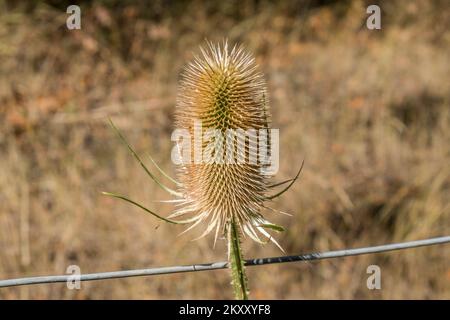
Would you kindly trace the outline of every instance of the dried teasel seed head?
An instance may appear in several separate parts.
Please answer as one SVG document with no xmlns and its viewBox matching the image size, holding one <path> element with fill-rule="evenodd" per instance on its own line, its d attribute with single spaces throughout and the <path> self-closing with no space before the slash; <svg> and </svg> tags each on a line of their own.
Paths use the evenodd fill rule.
<svg viewBox="0 0 450 320">
<path fill-rule="evenodd" d="M 257 152 L 247 141 L 244 149 L 247 157 L 245 163 L 239 163 L 195 161 L 196 131 L 195 123 L 200 124 L 203 134 L 209 129 L 214 129 L 225 138 L 230 129 L 247 131 L 251 129 L 268 131 L 269 125 L 268 94 L 263 76 L 258 70 L 254 58 L 241 47 L 229 47 L 227 42 L 217 45 L 207 43 L 206 47 L 201 49 L 201 55 L 196 57 L 185 69 L 179 87 L 178 99 L 175 114 L 175 125 L 177 129 L 187 130 L 192 138 L 191 151 L 192 157 L 178 167 L 177 174 L 180 185 L 180 191 L 184 198 L 182 204 L 171 216 L 191 215 L 193 224 L 189 229 L 204 222 L 206 226 L 203 236 L 215 230 L 215 240 L 218 234 L 225 233 L 228 223 L 235 222 L 242 232 L 258 242 L 262 242 L 256 231 L 273 240 L 263 227 L 269 224 L 261 214 L 268 187 L 268 177 L 262 173 L 263 164 L 258 161 L 254 163 L 248 161 L 249 154 Z M 204 153 L 212 143 L 217 149 L 219 142 L 224 146 L 225 142 L 215 137 L 208 142 L 203 139 L 200 143 Z"/>
</svg>

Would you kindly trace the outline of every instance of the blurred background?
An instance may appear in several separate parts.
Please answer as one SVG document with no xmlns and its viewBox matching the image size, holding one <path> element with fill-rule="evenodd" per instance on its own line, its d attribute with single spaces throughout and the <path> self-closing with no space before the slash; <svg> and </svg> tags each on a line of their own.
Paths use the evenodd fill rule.
<svg viewBox="0 0 450 320">
<path fill-rule="evenodd" d="M 303 158 L 306 163 L 300 180 L 272 206 L 294 214 L 290 217 L 270 212 L 264 213 L 274 222 L 288 227 L 277 239 L 289 254 L 339 249 L 448 235 L 450 231 L 450 63 L 450 12 L 447 1 L 376 1 L 382 11 L 381 30 L 366 29 L 366 9 L 373 1 L 216 1 L 80 1 L 82 30 L 66 29 L 66 9 L 72 1 L 0 1 L 0 279 L 37 275 L 64 274 L 68 265 L 79 264 L 83 273 L 220 261 L 227 259 L 224 240 L 213 248 L 213 237 L 192 241 L 196 232 L 177 236 L 185 228 L 161 223 L 131 205 L 100 195 L 103 190 L 127 194 L 166 216 L 173 206 L 153 201 L 171 199 L 151 182 L 108 126 L 107 117 L 111 117 L 140 154 L 150 153 L 170 174 L 174 169 L 170 159 L 172 123 L 180 71 L 206 39 L 217 41 L 228 38 L 231 43 L 241 43 L 254 54 L 268 81 L 274 128 L 280 128 L 280 169 L 275 182 L 294 176 Z M 450 246 L 438 246 L 391 253 L 314 262 L 248 268 L 251 293 L 253 299 L 410 299 L 450 299 Z M 0 289 L 0 299 L 163 299 L 232 298 L 228 270 L 83 283 L 81 290 L 67 290 L 65 283 Z M 281 255 L 277 247 L 245 241 L 244 249 L 246 258 Z M 382 268 L 382 290 L 368 290 L 366 268 L 373 263 Z"/>
</svg>

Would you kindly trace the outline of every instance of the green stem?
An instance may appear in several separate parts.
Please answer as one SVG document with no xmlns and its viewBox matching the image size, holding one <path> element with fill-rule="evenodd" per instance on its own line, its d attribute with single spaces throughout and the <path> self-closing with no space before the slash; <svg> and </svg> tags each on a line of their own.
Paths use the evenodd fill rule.
<svg viewBox="0 0 450 320">
<path fill-rule="evenodd" d="M 242 253 L 240 238 L 238 227 L 234 219 L 229 223 L 228 229 L 229 229 L 228 237 L 229 253 L 229 262 L 231 270 L 232 281 L 232 285 L 234 290 L 235 298 L 238 300 L 248 300 L 248 281 L 245 272 L 244 261 Z"/>
</svg>

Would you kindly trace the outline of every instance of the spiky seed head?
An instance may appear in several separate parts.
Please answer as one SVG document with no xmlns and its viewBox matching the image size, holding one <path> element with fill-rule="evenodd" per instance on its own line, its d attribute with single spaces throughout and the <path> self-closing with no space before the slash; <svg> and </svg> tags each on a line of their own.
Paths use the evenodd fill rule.
<svg viewBox="0 0 450 320">
<path fill-rule="evenodd" d="M 219 130 L 225 137 L 228 129 L 257 129 L 267 130 L 269 126 L 268 96 L 263 75 L 258 71 L 254 58 L 241 47 L 231 47 L 225 42 L 218 45 L 207 43 L 206 47 L 201 49 L 201 55 L 196 57 L 185 69 L 180 82 L 175 117 L 175 128 L 188 130 L 192 138 L 195 134 L 194 121 L 200 122 L 204 133 L 206 128 Z M 209 163 L 190 161 L 179 166 L 177 172 L 184 201 L 171 217 L 183 215 L 192 215 L 193 224 L 189 229 L 203 222 L 207 225 L 202 237 L 215 229 L 215 240 L 219 233 L 225 233 L 228 222 L 235 221 L 242 231 L 256 241 L 260 241 L 255 229 L 268 236 L 267 232 L 260 227 L 268 222 L 260 214 L 268 185 L 267 176 L 261 173 L 262 163 Z M 193 141 L 191 154 L 193 159 L 195 143 Z M 202 141 L 203 150 L 207 147 L 207 143 Z M 250 150 L 247 144 L 246 155 L 248 156 Z"/>
</svg>

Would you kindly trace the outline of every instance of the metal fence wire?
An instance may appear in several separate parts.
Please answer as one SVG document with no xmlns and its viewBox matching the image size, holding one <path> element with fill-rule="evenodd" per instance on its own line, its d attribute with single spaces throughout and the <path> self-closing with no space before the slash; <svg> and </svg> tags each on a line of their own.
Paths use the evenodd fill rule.
<svg viewBox="0 0 450 320">
<path fill-rule="evenodd" d="M 64 282 L 77 280 L 82 281 L 87 281 L 111 279 L 142 276 L 150 276 L 166 274 L 205 271 L 223 269 L 228 268 L 228 261 L 178 266 L 173 266 L 143 269 L 128 270 L 109 272 L 74 275 L 41 276 L 2 280 L 0 280 L 0 288 L 17 286 Z M 450 236 L 439 237 L 407 242 L 395 243 L 376 246 L 340 250 L 296 255 L 285 256 L 253 259 L 244 261 L 246 266 L 260 266 L 270 264 L 293 262 L 299 262 L 337 258 L 385 252 L 408 249 L 426 246 L 437 245 L 450 243 Z"/>
</svg>

